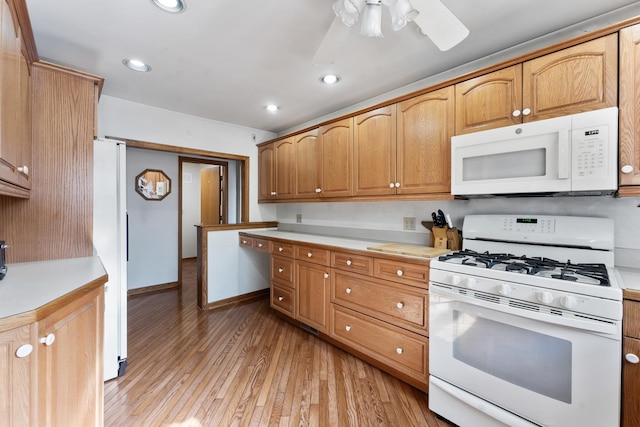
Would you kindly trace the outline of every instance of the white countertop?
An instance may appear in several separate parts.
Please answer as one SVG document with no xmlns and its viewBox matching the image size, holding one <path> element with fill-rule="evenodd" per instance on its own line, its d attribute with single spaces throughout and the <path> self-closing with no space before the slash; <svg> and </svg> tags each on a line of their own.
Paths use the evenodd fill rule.
<svg viewBox="0 0 640 427">
<path fill-rule="evenodd" d="M 269 230 L 251 231 L 247 230 L 246 233 L 263 237 L 289 240 L 321 245 L 333 246 L 341 248 L 366 251 L 368 247 L 382 244 L 387 242 L 373 241 L 369 241 L 328 236 L 308 234 L 304 233 L 288 232 L 273 230 Z"/>
<path fill-rule="evenodd" d="M 0 319 L 27 312 L 37 309 L 107 274 L 98 256 L 90 257 L 12 264 L 7 265 L 7 273 L 4 279 L 0 280 Z"/>
<path fill-rule="evenodd" d="M 640 268 L 620 267 L 616 267 L 616 271 L 619 273 L 619 277 L 622 281 L 621 286 L 623 289 L 632 290 L 640 290 Z"/>
</svg>

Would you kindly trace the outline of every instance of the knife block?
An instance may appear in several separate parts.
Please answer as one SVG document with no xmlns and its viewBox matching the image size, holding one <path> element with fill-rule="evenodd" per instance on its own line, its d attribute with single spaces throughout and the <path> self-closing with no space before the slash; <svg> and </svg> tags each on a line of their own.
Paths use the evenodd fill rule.
<svg viewBox="0 0 640 427">
<path fill-rule="evenodd" d="M 450 228 L 447 226 L 440 228 L 435 226 L 431 228 L 430 239 L 430 246 L 435 248 L 448 249 L 454 251 L 461 249 L 461 243 L 459 233 L 456 227 Z"/>
</svg>

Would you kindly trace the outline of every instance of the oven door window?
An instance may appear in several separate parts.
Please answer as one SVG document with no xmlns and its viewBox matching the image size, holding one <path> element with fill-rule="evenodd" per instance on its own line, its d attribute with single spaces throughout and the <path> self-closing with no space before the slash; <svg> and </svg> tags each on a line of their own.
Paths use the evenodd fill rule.
<svg viewBox="0 0 640 427">
<path fill-rule="evenodd" d="M 572 379 L 572 342 L 534 331 L 475 316 L 465 312 L 453 310 L 453 325 L 456 330 L 452 348 L 454 358 L 486 373 L 526 389 L 566 403 L 571 403 Z"/>
</svg>

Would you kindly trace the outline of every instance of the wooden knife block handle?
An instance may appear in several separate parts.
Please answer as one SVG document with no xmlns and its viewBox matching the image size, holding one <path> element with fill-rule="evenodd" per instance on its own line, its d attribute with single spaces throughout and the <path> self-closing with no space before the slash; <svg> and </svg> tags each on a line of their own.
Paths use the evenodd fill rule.
<svg viewBox="0 0 640 427">
<path fill-rule="evenodd" d="M 450 228 L 446 226 L 442 228 L 436 227 L 432 227 L 430 235 L 430 246 L 436 248 L 449 249 L 453 251 L 461 249 L 461 243 L 459 234 L 457 228 Z"/>
</svg>

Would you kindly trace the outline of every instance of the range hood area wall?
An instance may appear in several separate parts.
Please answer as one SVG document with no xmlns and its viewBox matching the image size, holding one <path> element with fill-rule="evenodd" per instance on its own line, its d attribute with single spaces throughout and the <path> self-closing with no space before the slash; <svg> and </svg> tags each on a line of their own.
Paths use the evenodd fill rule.
<svg viewBox="0 0 640 427">
<path fill-rule="evenodd" d="M 532 214 L 589 216 L 612 218 L 615 223 L 615 253 L 616 265 L 620 266 L 637 267 L 637 261 L 640 257 L 640 198 L 616 198 L 609 196 L 588 197 L 544 197 L 502 198 L 438 201 L 314 203 L 297 203 L 277 204 L 276 215 L 279 229 L 377 240 L 429 245 L 429 231 L 420 225 L 420 221 L 431 221 L 430 213 L 441 209 L 452 216 L 453 225 L 461 229 L 464 216 L 470 214 L 490 214 L 494 213 L 515 214 L 523 213 Z M 403 217 L 415 217 L 417 226 L 415 231 L 403 231 Z M 301 214 L 302 222 L 296 223 L 296 214 Z"/>
</svg>

